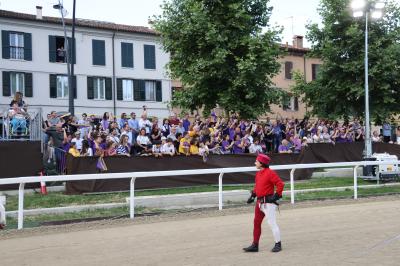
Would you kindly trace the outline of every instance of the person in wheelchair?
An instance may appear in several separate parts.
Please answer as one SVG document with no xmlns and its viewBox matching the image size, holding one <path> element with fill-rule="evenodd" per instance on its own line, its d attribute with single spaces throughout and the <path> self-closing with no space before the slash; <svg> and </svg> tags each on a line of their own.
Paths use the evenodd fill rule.
<svg viewBox="0 0 400 266">
<path fill-rule="evenodd" d="M 18 106 L 18 103 L 14 102 L 9 112 L 9 117 L 10 121 L 11 129 L 10 131 L 12 135 L 14 135 L 18 133 L 27 133 L 27 121 L 28 113 L 22 108 Z"/>
</svg>

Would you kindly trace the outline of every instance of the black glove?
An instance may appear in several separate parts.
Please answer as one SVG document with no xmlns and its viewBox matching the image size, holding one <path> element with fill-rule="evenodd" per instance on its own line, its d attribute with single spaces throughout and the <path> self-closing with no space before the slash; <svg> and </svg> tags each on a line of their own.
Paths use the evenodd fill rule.
<svg viewBox="0 0 400 266">
<path fill-rule="evenodd" d="M 251 194 L 247 201 L 247 204 L 250 204 L 254 202 L 256 195 L 254 191 L 251 191 Z"/>
</svg>

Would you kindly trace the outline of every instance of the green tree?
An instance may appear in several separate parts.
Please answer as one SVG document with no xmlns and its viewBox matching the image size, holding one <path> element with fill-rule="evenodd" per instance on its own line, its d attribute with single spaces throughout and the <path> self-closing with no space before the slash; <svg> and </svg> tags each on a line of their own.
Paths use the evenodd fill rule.
<svg viewBox="0 0 400 266">
<path fill-rule="evenodd" d="M 282 54 L 278 44 L 280 29 L 268 27 L 269 19 L 273 8 L 267 6 L 269 0 L 174 0 L 163 3 L 163 15 L 154 18 L 154 28 L 161 34 L 163 47 L 165 51 L 172 55 L 167 69 L 173 79 L 180 79 L 185 89 L 175 92 L 171 104 L 185 109 L 194 110 L 202 107 L 206 113 L 218 106 L 229 112 L 237 112 L 241 117 L 253 118 L 267 112 L 271 103 L 278 103 L 281 91 L 274 86 L 270 79 L 278 73 L 280 66 L 276 59 Z"/>
<path fill-rule="evenodd" d="M 319 11 L 322 21 L 321 29 L 317 24 L 309 24 L 307 37 L 312 42 L 312 51 L 311 55 L 322 59 L 323 63 L 318 74 L 317 79 L 309 83 L 304 82 L 301 76 L 297 75 L 296 79 L 297 83 L 293 89 L 298 93 L 302 94 L 307 105 L 312 108 L 313 114 L 321 117 L 334 118 L 341 118 L 351 116 L 363 116 L 365 108 L 364 99 L 364 63 L 365 47 L 364 43 L 365 25 L 365 17 L 357 18 L 352 17 L 350 6 L 350 0 L 321 0 Z M 399 20 L 400 14 L 399 7 L 393 2 L 389 1 L 386 6 L 384 17 L 378 20 L 370 20 L 369 26 L 369 78 L 370 109 L 371 117 L 377 121 L 389 116 L 400 112 L 400 85 L 400 24 Z"/>
</svg>

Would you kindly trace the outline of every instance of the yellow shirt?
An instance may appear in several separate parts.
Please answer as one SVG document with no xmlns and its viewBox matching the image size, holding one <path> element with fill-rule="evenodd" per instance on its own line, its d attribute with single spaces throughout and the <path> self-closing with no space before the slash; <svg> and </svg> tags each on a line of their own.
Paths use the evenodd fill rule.
<svg viewBox="0 0 400 266">
<path fill-rule="evenodd" d="M 191 145 L 190 148 L 190 154 L 195 155 L 199 154 L 199 147 L 195 145 Z"/>
<path fill-rule="evenodd" d="M 80 152 L 75 148 L 70 148 L 68 152 L 70 154 L 75 157 L 79 157 L 80 156 Z"/>
</svg>

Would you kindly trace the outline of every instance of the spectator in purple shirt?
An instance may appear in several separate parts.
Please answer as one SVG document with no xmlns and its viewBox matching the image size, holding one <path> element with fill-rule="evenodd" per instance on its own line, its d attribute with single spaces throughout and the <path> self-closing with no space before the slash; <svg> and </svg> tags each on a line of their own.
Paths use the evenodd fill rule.
<svg viewBox="0 0 400 266">
<path fill-rule="evenodd" d="M 241 139 L 240 135 L 236 134 L 238 135 L 235 135 L 235 140 L 233 146 L 233 154 L 243 154 L 245 149 L 245 146 L 244 139 Z"/>
</svg>

